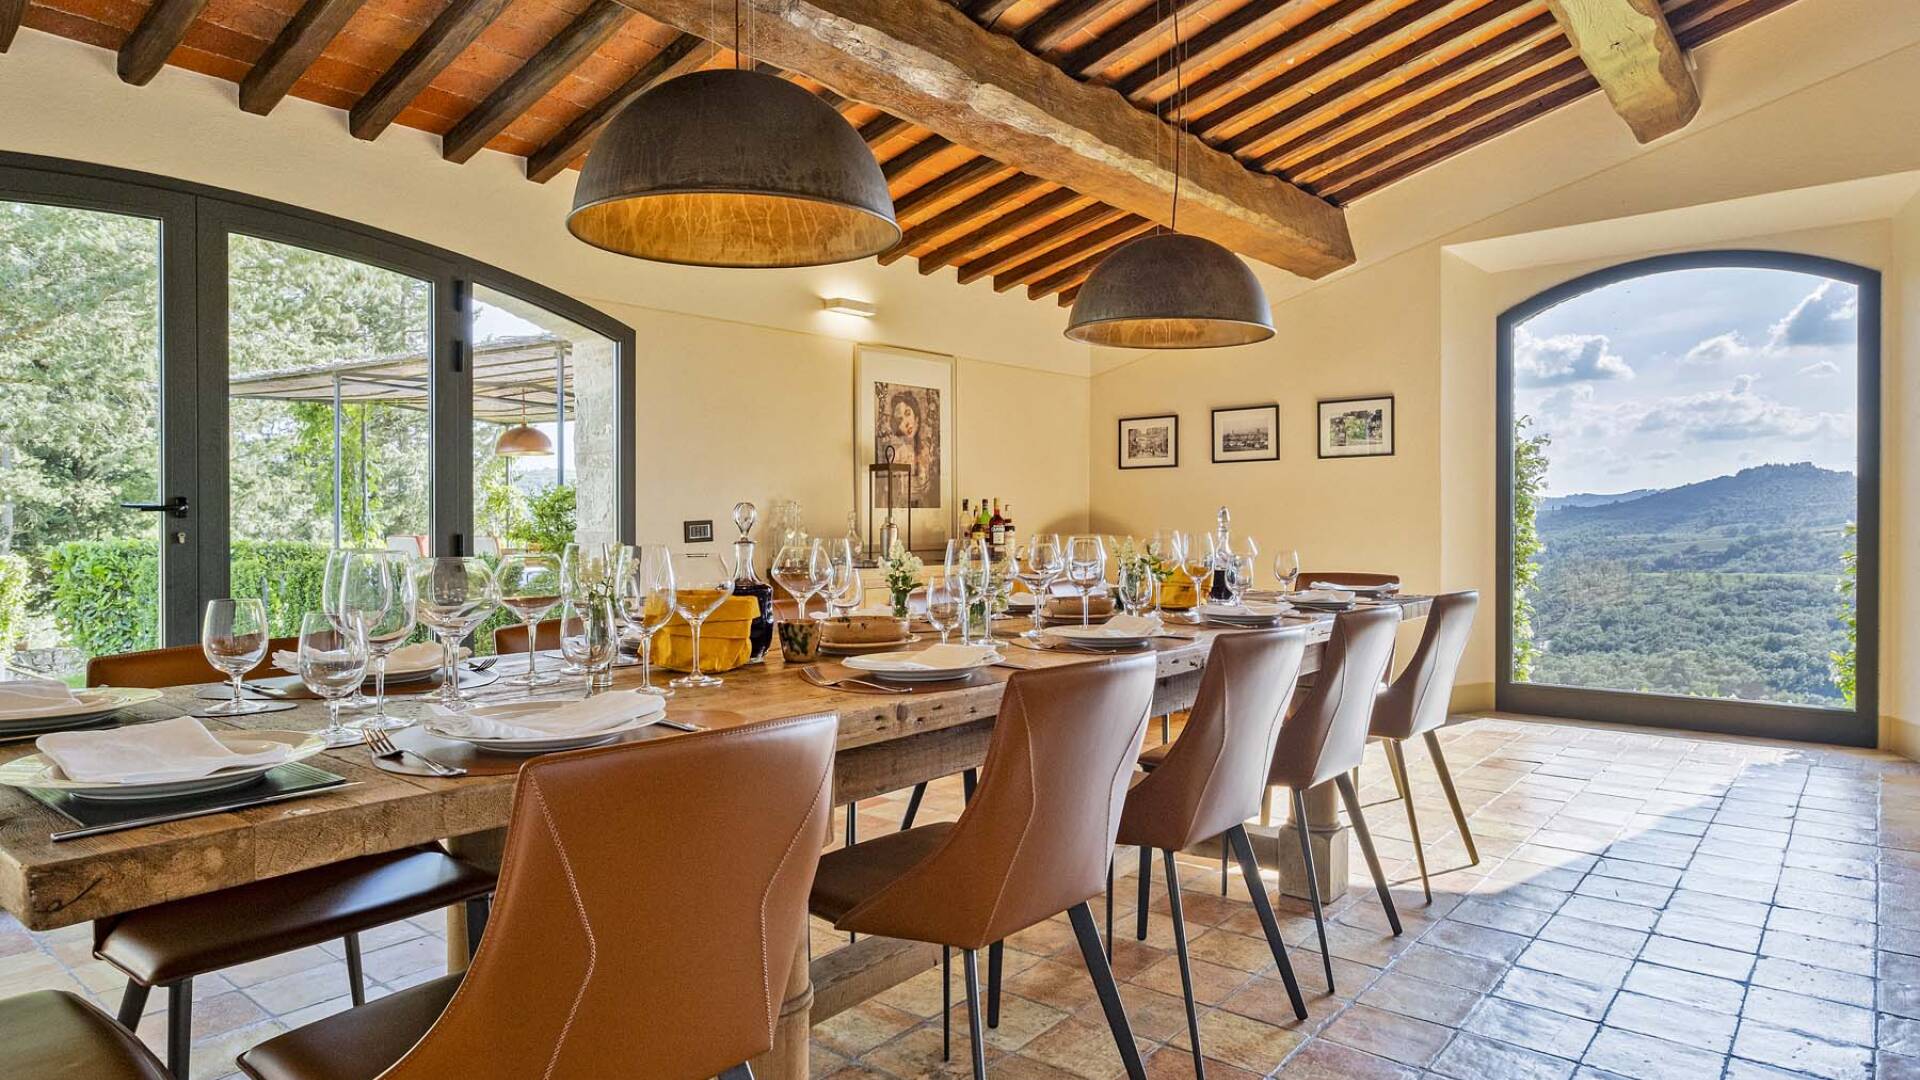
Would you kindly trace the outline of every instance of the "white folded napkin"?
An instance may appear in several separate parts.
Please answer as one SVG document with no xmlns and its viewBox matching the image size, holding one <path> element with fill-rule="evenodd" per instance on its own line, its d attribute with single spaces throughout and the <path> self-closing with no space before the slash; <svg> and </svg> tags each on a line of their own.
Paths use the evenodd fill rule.
<svg viewBox="0 0 1920 1080">
<path fill-rule="evenodd" d="M 77 703 L 72 691 L 62 683 L 40 678 L 26 678 L 0 682 L 0 720 L 11 718 L 12 714 L 28 715 L 37 714 L 48 709 Z"/>
<path fill-rule="evenodd" d="M 1158 636 L 1164 629 L 1158 617 L 1117 614 L 1104 623 L 1087 627 L 1071 624 L 1052 628 L 1042 633 L 1080 639 L 1091 638 L 1134 639 Z"/>
<path fill-rule="evenodd" d="M 867 657 L 867 665 L 895 670 L 924 671 L 947 671 L 983 665 L 997 661 L 999 657 L 997 650 L 990 646 L 944 645 L 937 644 L 921 650 L 896 656 Z"/>
<path fill-rule="evenodd" d="M 238 766 L 268 764 L 285 760 L 291 748 L 284 743 L 270 742 L 259 752 L 242 754 L 232 750 L 211 735 L 202 723 L 191 717 L 176 718 L 106 731 L 74 731 L 41 735 L 36 741 L 36 748 L 71 780 L 87 783 L 141 784 L 193 779 Z"/>
<path fill-rule="evenodd" d="M 1310 583 L 1311 589 L 1321 591 L 1352 592 L 1383 593 L 1397 591 L 1399 585 L 1392 583 L 1384 583 L 1369 585 L 1350 585 L 1334 582 L 1315 581 Z"/>
<path fill-rule="evenodd" d="M 1313 603 L 1345 603 L 1353 601 L 1356 595 L 1352 590 L 1316 587 L 1293 594 L 1288 599 Z"/>
<path fill-rule="evenodd" d="M 527 703 L 484 706 L 462 713 L 435 707 L 433 711 L 440 719 L 433 725 L 481 739 L 546 739 L 593 735 L 619 729 L 634 720 L 664 710 L 665 704 L 660 696 L 632 691 L 611 691 L 587 698 L 558 703 L 552 708 L 527 712 Z"/>
<path fill-rule="evenodd" d="M 1247 602 L 1240 604 L 1202 604 L 1197 609 L 1202 616 L 1256 618 L 1269 618 L 1279 615 L 1283 609 L 1279 604 L 1260 602 Z"/>
</svg>

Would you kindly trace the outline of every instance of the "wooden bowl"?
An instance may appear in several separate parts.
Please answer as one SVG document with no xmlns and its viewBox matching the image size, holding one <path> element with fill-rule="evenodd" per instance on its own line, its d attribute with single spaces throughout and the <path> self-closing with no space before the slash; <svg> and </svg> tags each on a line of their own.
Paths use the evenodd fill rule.
<svg viewBox="0 0 1920 1080">
<path fill-rule="evenodd" d="M 846 645 L 875 644 L 904 641 L 910 636 L 909 619 L 889 616 L 873 615 L 853 615 L 820 620 L 821 643 L 827 645 Z"/>
</svg>

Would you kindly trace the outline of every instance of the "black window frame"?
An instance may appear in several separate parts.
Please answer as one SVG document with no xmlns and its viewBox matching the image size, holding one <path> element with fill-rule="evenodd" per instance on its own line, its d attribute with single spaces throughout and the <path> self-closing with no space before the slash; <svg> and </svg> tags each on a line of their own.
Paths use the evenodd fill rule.
<svg viewBox="0 0 1920 1080">
<path fill-rule="evenodd" d="M 1546 290 L 1506 310 L 1497 319 L 1496 491 L 1497 589 L 1495 698 L 1497 709 L 1524 714 L 1858 746 L 1874 746 L 1878 742 L 1880 647 L 1880 531 L 1882 275 L 1879 271 L 1843 261 L 1802 253 L 1753 249 L 1731 249 L 1681 253 L 1639 259 L 1582 275 Z M 1858 291 L 1856 494 L 1857 611 L 1856 697 L 1852 710 L 1517 682 L 1512 679 L 1513 553 L 1513 342 L 1516 329 L 1532 317 L 1571 299 L 1620 282 L 1673 271 L 1718 268 L 1772 269 L 1820 276 L 1853 284 Z"/>
</svg>

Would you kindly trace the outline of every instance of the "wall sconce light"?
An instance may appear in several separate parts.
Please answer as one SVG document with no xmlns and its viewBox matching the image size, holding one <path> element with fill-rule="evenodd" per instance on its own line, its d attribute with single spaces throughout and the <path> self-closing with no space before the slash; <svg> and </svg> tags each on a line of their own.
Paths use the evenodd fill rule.
<svg viewBox="0 0 1920 1080">
<path fill-rule="evenodd" d="M 842 297 L 823 297 L 820 304 L 824 310 L 833 313 L 871 319 L 877 315 L 877 306 L 871 302 Z"/>
</svg>

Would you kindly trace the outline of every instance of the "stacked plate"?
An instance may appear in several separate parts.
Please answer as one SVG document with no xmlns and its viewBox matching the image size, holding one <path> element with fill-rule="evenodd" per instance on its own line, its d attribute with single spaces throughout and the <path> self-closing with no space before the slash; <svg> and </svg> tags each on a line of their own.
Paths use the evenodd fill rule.
<svg viewBox="0 0 1920 1080">
<path fill-rule="evenodd" d="M 1155 631 L 1122 629 L 1103 625 L 1086 626 L 1068 625 L 1049 628 L 1044 632 L 1047 637 L 1080 648 L 1123 650 L 1146 646 L 1155 635 Z"/>
<path fill-rule="evenodd" d="M 883 680 L 912 683 L 958 680 L 998 663 L 1000 658 L 994 651 L 985 647 L 975 648 L 948 646 L 941 649 L 891 652 L 852 657 L 843 661 L 845 667 Z"/>
<path fill-rule="evenodd" d="M 1308 589 L 1288 595 L 1286 601 L 1296 607 L 1316 611 L 1339 612 L 1350 611 L 1355 607 L 1355 594 L 1352 590 L 1316 589 Z"/>
<path fill-rule="evenodd" d="M 73 701 L 36 707 L 0 710 L 0 741 L 13 741 L 52 732 L 82 728 L 100 724 L 119 710 L 160 699 L 163 693 L 155 689 L 99 687 L 73 691 Z"/>
<path fill-rule="evenodd" d="M 1291 609 L 1286 604 L 1254 601 L 1248 601 L 1237 605 L 1209 603 L 1200 605 L 1194 610 L 1206 624 L 1233 627 L 1268 627 L 1276 625 L 1280 617 Z"/>
<path fill-rule="evenodd" d="M 535 754 L 588 747 L 608 743 L 625 734 L 652 725 L 664 717 L 665 699 L 653 694 L 609 690 L 632 708 L 629 714 L 611 722 L 592 724 L 577 732 L 541 729 L 542 714 L 549 714 L 579 699 L 553 699 L 505 703 L 476 707 L 460 715 L 436 716 L 423 721 L 423 729 L 436 737 L 469 744 L 494 753 Z M 484 722 L 480 727 L 468 724 L 468 717 Z"/>
<path fill-rule="evenodd" d="M 241 765 L 193 778 L 145 782 L 86 782 L 69 779 L 57 766 L 39 754 L 28 755 L 0 765 L 0 785 L 61 792 L 78 798 L 102 801 L 133 801 L 169 799 L 218 791 L 258 782 L 273 769 L 326 751 L 326 740 L 316 733 L 262 730 L 243 732 L 209 732 L 211 736 L 236 754 L 257 755 L 279 744 L 285 747 L 285 755 L 270 761 Z"/>
</svg>

